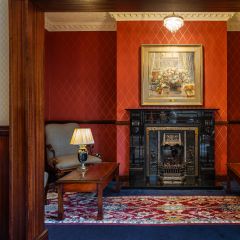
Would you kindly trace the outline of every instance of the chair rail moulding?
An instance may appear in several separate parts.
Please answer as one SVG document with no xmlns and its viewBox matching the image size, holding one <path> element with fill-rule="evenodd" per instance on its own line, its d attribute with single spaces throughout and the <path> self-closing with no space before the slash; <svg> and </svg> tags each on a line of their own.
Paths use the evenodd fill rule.
<svg viewBox="0 0 240 240">
<path fill-rule="evenodd" d="M 169 15 L 173 13 L 171 12 L 110 12 L 111 17 L 112 17 L 117 21 L 162 21 L 164 17 L 168 16 Z M 236 13 L 232 12 L 174 12 L 178 15 L 184 18 L 185 21 L 227 21 Z"/>
<path fill-rule="evenodd" d="M 71 123 L 86 124 L 114 124 L 117 122 L 114 120 L 49 120 L 45 122 L 45 124 L 52 123 Z"/>
</svg>

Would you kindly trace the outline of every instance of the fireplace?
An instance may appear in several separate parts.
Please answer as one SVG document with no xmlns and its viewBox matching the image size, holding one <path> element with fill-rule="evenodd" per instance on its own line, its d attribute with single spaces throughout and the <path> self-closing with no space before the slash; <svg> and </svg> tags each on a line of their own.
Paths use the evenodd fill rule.
<svg viewBox="0 0 240 240">
<path fill-rule="evenodd" d="M 186 187 L 207 187 L 215 185 L 214 154 L 214 113 L 217 109 L 207 109 L 203 108 L 189 109 L 140 109 L 128 109 L 130 112 L 130 164 L 129 187 L 169 187 L 173 186 Z"/>
<path fill-rule="evenodd" d="M 198 127 L 172 127 L 168 126 L 160 127 L 151 127 L 147 126 L 145 132 L 146 130 L 146 177 L 150 179 L 153 178 L 158 178 L 161 184 L 184 184 L 186 177 L 190 176 L 198 177 Z"/>
</svg>

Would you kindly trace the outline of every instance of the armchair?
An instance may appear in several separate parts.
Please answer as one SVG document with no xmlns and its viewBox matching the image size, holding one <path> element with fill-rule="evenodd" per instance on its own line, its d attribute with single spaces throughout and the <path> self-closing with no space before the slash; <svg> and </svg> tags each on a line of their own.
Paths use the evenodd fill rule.
<svg viewBox="0 0 240 240">
<path fill-rule="evenodd" d="M 70 145 L 70 141 L 75 128 L 79 127 L 78 123 L 55 124 L 50 123 L 46 125 L 45 129 L 46 139 L 46 152 L 47 162 L 50 168 L 55 172 L 58 177 L 62 176 L 65 173 L 71 171 L 76 168 L 80 166 L 77 155 L 78 151 L 78 146 Z M 86 163 L 99 163 L 102 161 L 99 155 L 95 156 L 89 154 Z"/>
</svg>

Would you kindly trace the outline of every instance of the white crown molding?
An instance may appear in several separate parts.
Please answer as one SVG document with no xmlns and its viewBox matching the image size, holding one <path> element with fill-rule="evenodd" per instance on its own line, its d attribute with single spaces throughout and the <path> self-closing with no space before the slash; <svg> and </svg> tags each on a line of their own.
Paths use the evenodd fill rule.
<svg viewBox="0 0 240 240">
<path fill-rule="evenodd" d="M 240 31 L 240 22 L 232 22 L 228 23 L 227 27 L 227 31 Z"/>
<path fill-rule="evenodd" d="M 92 12 L 84 13 L 65 13 L 57 12 L 55 13 L 45 13 L 45 28 L 49 31 L 116 31 L 116 21 L 161 21 L 167 16 L 173 14 L 170 12 L 112 12 L 108 13 L 106 12 L 96 13 Z M 185 21 L 228 21 L 228 31 L 240 31 L 240 13 L 228 12 L 177 12 L 176 15 L 179 15 L 184 18 Z"/>
<path fill-rule="evenodd" d="M 165 17 L 172 14 L 172 12 L 109 12 L 110 16 L 114 18 L 117 21 L 161 21 Z M 177 12 L 176 15 L 179 15 L 184 18 L 185 21 L 226 21 L 232 17 L 235 13 L 233 12 Z"/>
<path fill-rule="evenodd" d="M 227 30 L 230 31 L 240 31 L 240 13 L 237 13 L 228 21 L 227 26 Z"/>
<path fill-rule="evenodd" d="M 46 30 L 54 32 L 55 31 L 116 31 L 116 22 L 112 20 L 113 21 L 102 21 L 97 19 L 97 21 L 93 18 L 96 21 L 89 22 L 91 21 L 83 21 L 85 20 L 78 21 L 80 20 L 72 21 L 64 20 L 66 21 L 60 21 L 52 20 L 49 16 L 45 14 L 45 28 Z"/>
</svg>

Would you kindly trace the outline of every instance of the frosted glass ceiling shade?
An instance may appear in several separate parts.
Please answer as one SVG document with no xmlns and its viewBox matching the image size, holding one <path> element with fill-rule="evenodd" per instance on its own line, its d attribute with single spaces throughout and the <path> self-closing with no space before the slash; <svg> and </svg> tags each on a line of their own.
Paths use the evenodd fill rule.
<svg viewBox="0 0 240 240">
<path fill-rule="evenodd" d="M 92 133 L 90 128 L 75 128 L 74 133 L 73 131 L 72 140 L 71 138 L 70 144 L 77 145 L 89 145 L 94 144 L 94 141 Z"/>
<path fill-rule="evenodd" d="M 163 21 L 164 21 L 164 26 L 171 32 L 175 32 L 179 30 L 184 24 L 184 21 L 182 17 L 178 16 L 176 16 L 173 12 L 173 15 L 165 17 Z"/>
</svg>

